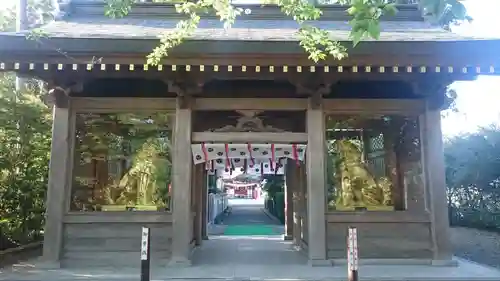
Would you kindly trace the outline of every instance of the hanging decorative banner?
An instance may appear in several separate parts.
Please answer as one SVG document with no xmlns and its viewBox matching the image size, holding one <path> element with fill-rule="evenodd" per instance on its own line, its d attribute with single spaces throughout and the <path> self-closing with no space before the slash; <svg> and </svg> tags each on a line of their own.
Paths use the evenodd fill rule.
<svg viewBox="0 0 500 281">
<path fill-rule="evenodd" d="M 275 145 L 273 144 L 271 144 L 271 152 L 270 165 L 271 171 L 274 171 L 274 162 L 276 158 L 275 153 Z"/>
<path fill-rule="evenodd" d="M 253 159 L 252 152 L 252 148 L 250 143 L 247 144 L 248 156 L 251 161 L 251 166 L 249 167 L 253 167 L 255 164 L 254 157 Z"/>
<path fill-rule="evenodd" d="M 216 160 L 216 167 L 218 163 L 218 160 L 222 160 L 222 163 L 226 162 L 227 166 L 230 166 L 228 159 L 240 159 L 242 163 L 244 159 L 250 159 L 250 167 L 254 164 L 256 165 L 264 159 L 268 162 L 271 157 L 273 161 L 280 158 L 289 158 L 301 161 L 304 160 L 307 145 L 299 144 L 294 145 L 290 144 L 251 144 L 222 144 L 220 143 L 210 144 L 205 143 L 203 149 L 202 144 L 193 144 L 192 146 L 193 160 L 196 165 L 207 161 Z M 296 154 L 294 151 L 294 147 L 296 147 Z M 206 157 L 204 151 L 204 150 L 206 150 Z M 274 150 L 272 149 L 274 145 Z"/>
<path fill-rule="evenodd" d="M 298 156 L 297 145 L 293 144 L 292 146 L 293 158 L 296 162 L 297 166 L 300 166 L 300 159 L 299 161 Z"/>
<path fill-rule="evenodd" d="M 229 145 L 227 144 L 226 143 L 224 147 L 225 149 L 224 153 L 225 151 L 226 165 L 226 169 L 231 169 L 231 164 L 229 156 Z"/>
<path fill-rule="evenodd" d="M 205 144 L 206 143 L 201 143 L 201 147 L 202 149 L 203 155 L 206 165 L 207 170 L 209 169 L 210 161 L 209 159 L 208 161 L 208 155 L 207 150 Z"/>
<path fill-rule="evenodd" d="M 225 160 L 221 159 L 214 160 L 209 162 L 210 164 L 208 170 L 212 171 L 215 170 L 223 170 L 229 172 L 232 170 L 234 171 L 238 171 L 256 174 L 261 174 L 261 172 L 265 174 L 274 174 L 275 172 L 280 175 L 284 173 L 284 164 L 283 166 L 284 161 L 279 159 L 277 160 L 279 163 L 275 161 L 274 165 L 279 167 L 277 170 L 271 167 L 271 163 L 270 159 L 256 159 L 255 164 L 252 168 L 249 164 L 245 165 L 246 159 L 235 158 L 230 160 L 230 165 L 231 169 L 228 169 L 225 163 Z"/>
<path fill-rule="evenodd" d="M 193 160 L 195 164 L 205 163 L 206 169 L 212 172 L 219 170 L 232 174 L 234 170 L 258 175 L 273 174 L 281 175 L 284 174 L 284 163 L 287 163 L 284 159 L 289 158 L 294 159 L 298 164 L 305 159 L 306 145 L 291 144 L 213 144 L 202 143 L 202 144 L 192 144 Z"/>
</svg>

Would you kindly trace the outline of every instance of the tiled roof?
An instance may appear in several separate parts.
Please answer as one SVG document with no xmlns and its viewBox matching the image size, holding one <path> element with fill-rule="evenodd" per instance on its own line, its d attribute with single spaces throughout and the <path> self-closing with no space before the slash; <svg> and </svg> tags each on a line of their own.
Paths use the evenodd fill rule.
<svg viewBox="0 0 500 281">
<path fill-rule="evenodd" d="M 52 22 L 41 28 L 49 37 L 78 38 L 154 39 L 165 32 L 172 31 L 179 20 L 148 19 L 130 18 L 114 19 L 93 16 L 95 17 L 88 17 L 69 18 L 65 20 Z M 224 30 L 220 21 L 213 19 L 203 19 L 191 40 L 231 40 L 254 41 L 296 41 L 297 23 L 292 20 L 256 19 L 252 20 L 241 19 L 236 21 L 232 28 Z M 489 39 L 476 37 L 463 36 L 432 26 L 425 22 L 411 21 L 389 21 L 381 23 L 381 31 L 380 41 L 455 41 Z M 350 26 L 347 22 L 337 21 L 317 21 L 314 25 L 331 31 L 332 37 L 340 41 L 349 41 Z"/>
</svg>

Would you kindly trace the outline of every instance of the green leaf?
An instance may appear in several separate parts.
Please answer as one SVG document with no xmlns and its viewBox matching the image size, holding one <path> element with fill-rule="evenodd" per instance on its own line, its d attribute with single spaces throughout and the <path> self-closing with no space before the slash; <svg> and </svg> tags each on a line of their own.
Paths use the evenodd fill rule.
<svg viewBox="0 0 500 281">
<path fill-rule="evenodd" d="M 465 20 L 468 15 L 467 16 L 467 11 L 465 7 L 461 2 L 454 0 L 449 0 L 449 2 L 447 2 L 451 5 L 451 9 L 450 9 L 454 17 L 459 20 Z"/>
<path fill-rule="evenodd" d="M 350 36 L 353 42 L 353 45 L 354 47 L 357 46 L 362 39 L 364 35 L 365 31 L 360 29 L 361 30 L 353 31 L 351 32 Z"/>
<path fill-rule="evenodd" d="M 371 20 L 368 26 L 368 34 L 374 39 L 378 40 L 380 36 L 380 25 L 379 21 L 377 21 Z"/>
<path fill-rule="evenodd" d="M 386 4 L 383 9 L 383 11 L 386 15 L 391 16 L 393 16 L 397 14 L 398 10 L 395 4 L 393 3 L 389 3 L 391 4 Z"/>
<path fill-rule="evenodd" d="M 346 57 L 346 49 L 337 41 L 331 39 L 328 31 L 309 26 L 307 22 L 319 20 L 323 12 L 309 1 L 299 0 L 263 0 L 263 4 L 269 2 L 276 3 L 284 14 L 294 19 L 299 25 L 298 33 L 300 41 L 300 45 L 314 62 L 332 57 L 339 59 Z M 200 14 L 213 13 L 220 19 L 225 29 L 231 28 L 237 17 L 242 13 L 242 9 L 234 7 L 229 0 L 199 0 L 195 1 L 181 0 L 175 6 L 178 13 L 186 15 L 190 19 L 179 23 L 174 31 L 162 36 L 161 43 L 147 58 L 147 63 L 157 64 L 163 57 L 168 56 L 171 49 L 176 47 L 194 33 L 200 20 Z M 391 16 L 397 13 L 397 9 L 394 3 L 389 4 L 384 0 L 334 0 L 335 3 L 349 6 L 347 12 L 351 18 L 349 22 L 352 28 L 350 34 L 354 47 L 366 36 L 378 40 L 381 32 L 380 17 L 385 15 Z M 425 9 L 426 13 L 431 15 L 444 26 L 451 21 L 457 20 L 468 19 L 464 6 L 457 0 L 421 0 L 421 6 Z M 125 16 L 131 11 L 134 0 L 105 0 L 107 4 L 106 15 L 113 18 Z M 452 6 L 451 12 L 446 12 L 447 4 Z M 157 0 L 161 2 L 167 2 L 170 0 Z"/>
</svg>

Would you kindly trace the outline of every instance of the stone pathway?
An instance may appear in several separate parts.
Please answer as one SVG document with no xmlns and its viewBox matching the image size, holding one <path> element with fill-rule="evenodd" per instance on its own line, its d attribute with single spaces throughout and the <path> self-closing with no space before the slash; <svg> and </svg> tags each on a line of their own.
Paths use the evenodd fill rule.
<svg viewBox="0 0 500 281">
<path fill-rule="evenodd" d="M 282 239 L 281 235 L 263 236 L 226 236 L 220 235 L 227 225 L 246 225 L 266 223 L 282 230 L 283 226 L 275 224 L 260 210 L 261 206 L 253 206 L 249 205 L 233 207 L 232 213 L 225 218 L 222 225 L 215 225 L 211 226 L 212 235 L 208 241 L 204 241 L 203 245 L 194 252 L 193 267 L 177 268 L 170 268 L 166 266 L 157 266 L 152 268 L 152 281 L 181 280 L 189 281 L 194 279 L 212 281 L 218 280 L 249 281 L 305 280 L 310 281 L 345 281 L 347 276 L 347 268 L 342 266 L 328 267 L 310 267 L 307 262 L 307 257 L 293 247 L 291 243 Z M 458 259 L 459 267 L 417 266 L 384 266 L 362 265 L 359 272 L 361 281 L 500 281 L 500 271 L 474 263 Z M 114 281 L 139 281 L 139 271 L 137 267 L 123 268 L 99 268 L 66 270 L 62 269 L 50 270 L 38 268 L 35 263 L 28 262 L 6 270 L 0 273 L 0 281 L 75 281 L 79 280 Z"/>
<path fill-rule="evenodd" d="M 295 264 L 280 265 L 278 256 L 273 256 L 277 259 L 271 264 L 241 264 L 236 261 L 248 261 L 241 259 L 228 263 L 220 264 L 221 260 L 226 262 L 230 259 L 221 259 L 214 256 L 215 263 L 182 268 L 169 268 L 165 266 L 152 268 L 152 281 L 181 280 L 189 281 L 195 279 L 199 280 L 256 281 L 281 281 L 285 280 L 304 281 L 345 281 L 347 277 L 347 268 L 342 266 L 334 267 L 312 267 L 307 264 L 300 264 L 300 260 Z M 500 281 L 500 272 L 480 265 L 459 260 L 459 267 L 419 266 L 379 266 L 367 265 L 361 266 L 359 273 L 361 281 Z M 37 268 L 33 265 L 26 264 L 23 268 L 19 267 L 0 273 L 0 281 L 77 281 L 81 280 L 110 281 L 139 281 L 139 270 L 135 268 L 100 268 L 64 270 L 46 270 Z M 271 258 L 263 261 L 272 262 Z M 235 258 L 232 253 L 230 257 Z"/>
<path fill-rule="evenodd" d="M 208 226 L 208 234 L 214 236 L 223 235 L 227 227 L 248 226 L 266 225 L 272 228 L 272 232 L 278 235 L 284 235 L 284 226 L 267 216 L 262 210 L 263 206 L 263 200 L 239 199 L 229 199 L 229 212 L 224 216 L 223 216 L 220 224 L 212 225 Z"/>
<path fill-rule="evenodd" d="M 292 243 L 283 241 L 284 227 L 266 215 L 262 210 L 262 204 L 254 200 L 242 199 L 234 199 L 229 202 L 231 210 L 222 220 L 223 225 L 214 225 L 210 227 L 209 234 L 211 234 L 209 241 L 204 241 L 202 246 L 194 252 L 193 265 L 221 266 L 251 265 L 303 265 L 307 264 L 307 258 L 293 247 Z M 256 227 L 263 225 L 272 228 L 275 235 L 226 236 L 221 234 L 227 232 L 227 228 L 242 227 Z"/>
<path fill-rule="evenodd" d="M 229 199 L 230 214 L 222 221 L 226 225 L 279 225 L 278 223 L 270 218 L 262 211 L 263 205 L 260 200 L 242 199 Z"/>
</svg>

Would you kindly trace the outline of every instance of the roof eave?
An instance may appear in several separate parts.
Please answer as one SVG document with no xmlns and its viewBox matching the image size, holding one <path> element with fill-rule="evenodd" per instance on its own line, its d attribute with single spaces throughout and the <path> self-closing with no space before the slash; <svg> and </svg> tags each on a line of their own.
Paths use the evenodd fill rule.
<svg viewBox="0 0 500 281">
<path fill-rule="evenodd" d="M 398 58 L 407 58 L 400 64 L 413 62 L 414 65 L 425 64 L 431 61 L 436 65 L 493 65 L 500 66 L 500 57 L 497 52 L 500 48 L 500 40 L 469 40 L 465 41 L 370 41 L 361 42 L 357 47 L 349 49 L 349 57 L 373 58 L 373 61 L 388 61 L 387 65 L 398 64 Z M 35 57 L 56 63 L 52 60 L 63 59 L 70 56 L 105 56 L 109 58 L 113 57 L 134 56 L 146 56 L 159 43 L 159 39 L 129 38 L 43 38 L 36 40 L 28 39 L 24 36 L 1 34 L 0 39 L 0 60 L 5 61 L 15 60 L 28 62 Z M 282 55 L 297 56 L 304 55 L 304 51 L 296 41 L 264 41 L 226 40 L 213 41 L 209 40 L 189 40 L 171 52 L 171 56 L 196 55 L 202 56 L 207 55 Z M 350 46 L 351 42 L 344 42 L 345 46 Z"/>
</svg>

